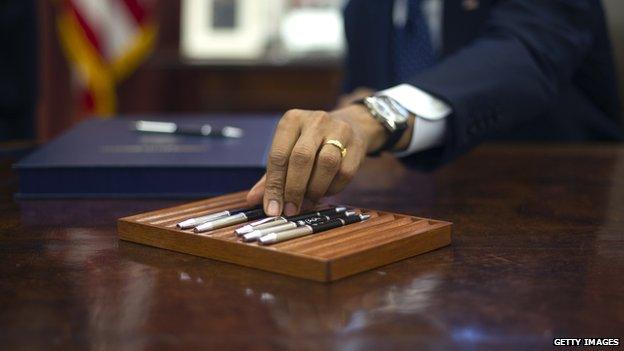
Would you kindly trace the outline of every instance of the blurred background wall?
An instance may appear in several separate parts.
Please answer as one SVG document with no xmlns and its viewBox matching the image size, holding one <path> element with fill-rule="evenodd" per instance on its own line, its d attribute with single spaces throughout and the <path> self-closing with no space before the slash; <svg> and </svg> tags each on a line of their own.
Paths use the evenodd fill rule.
<svg viewBox="0 0 624 351">
<path fill-rule="evenodd" d="M 272 40 L 268 42 L 265 54 L 254 59 L 190 59 L 181 55 L 181 18 L 184 12 L 184 1 L 194 2 L 203 0 L 145 0 L 153 9 L 154 19 L 159 28 L 157 40 L 149 59 L 118 86 L 118 113 L 125 114 L 147 113 L 259 112 L 280 112 L 293 107 L 316 109 L 327 109 L 333 106 L 339 93 L 342 76 L 340 53 L 291 57 L 282 53 Z M 7 63 L 16 69 L 6 74 L 20 74 L 24 77 L 23 94 L 24 105 L 32 106 L 36 95 L 37 101 L 33 121 L 26 121 L 22 129 L 27 130 L 32 122 L 38 140 L 47 141 L 89 114 L 79 103 L 75 87 L 77 78 L 70 68 L 60 44 L 56 24 L 57 2 L 48 0 L 8 0 L 0 4 L 4 17 L 3 24 L 12 26 L 4 40 L 15 47 L 16 57 L 28 58 L 15 64 L 6 50 Z M 620 0 L 603 0 L 610 28 L 620 79 L 620 92 L 624 95 L 624 2 Z M 270 0 L 260 2 L 252 0 L 258 3 L 274 2 L 281 5 L 281 12 L 274 14 L 279 26 L 279 21 L 286 21 L 287 8 L 341 8 L 342 0 Z M 324 26 L 307 26 L 301 17 L 290 16 L 296 30 L 306 29 L 310 33 L 321 33 Z M 228 14 L 227 4 L 234 0 L 208 0 L 222 5 L 221 10 Z M 31 66 L 28 59 L 38 61 L 38 69 L 19 69 Z M 17 138 L 32 138 L 34 133 L 20 133 Z M 40 77 L 27 80 L 33 83 L 25 84 L 29 75 Z M 38 42 L 33 39 L 37 34 L 39 38 Z M 227 26 L 226 21 L 219 26 Z"/>
<path fill-rule="evenodd" d="M 118 112 L 122 114 L 148 113 L 205 112 L 280 112 L 293 107 L 316 109 L 327 109 L 333 106 L 339 93 L 342 76 L 340 55 L 313 55 L 309 57 L 286 58 L 274 50 L 254 59 L 221 59 L 191 60 L 183 58 L 180 53 L 181 21 L 181 0 L 154 0 L 149 4 L 153 7 L 155 20 L 159 27 L 157 42 L 150 57 L 127 79 L 121 83 L 118 89 Z M 38 1 L 39 20 L 41 81 L 39 103 L 37 113 L 37 129 L 40 140 L 48 140 L 84 117 L 85 113 L 76 102 L 75 90 L 71 89 L 73 76 L 59 43 L 55 22 L 56 10 L 54 1 Z M 291 1 L 285 6 L 316 7 L 327 5 L 328 1 Z M 341 1 L 329 1 L 329 5 L 336 7 L 340 5 Z"/>
</svg>

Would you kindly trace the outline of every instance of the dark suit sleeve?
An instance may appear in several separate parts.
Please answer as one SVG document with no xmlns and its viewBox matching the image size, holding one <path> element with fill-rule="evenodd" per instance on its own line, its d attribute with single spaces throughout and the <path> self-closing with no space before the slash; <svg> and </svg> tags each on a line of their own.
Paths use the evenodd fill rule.
<svg viewBox="0 0 624 351">
<path fill-rule="evenodd" d="M 495 133 L 508 131 L 546 112 L 555 105 L 560 87 L 570 80 L 583 61 L 592 46 L 594 24 L 591 18 L 599 2 L 595 0 L 582 1 L 562 0 L 511 0 L 499 2 L 493 6 L 482 32 L 472 43 L 448 57 L 433 67 L 419 74 L 408 83 L 426 91 L 449 103 L 454 113 L 448 117 L 446 143 L 440 148 L 409 156 L 403 159 L 409 164 L 431 166 L 447 161 L 463 153 Z"/>
</svg>

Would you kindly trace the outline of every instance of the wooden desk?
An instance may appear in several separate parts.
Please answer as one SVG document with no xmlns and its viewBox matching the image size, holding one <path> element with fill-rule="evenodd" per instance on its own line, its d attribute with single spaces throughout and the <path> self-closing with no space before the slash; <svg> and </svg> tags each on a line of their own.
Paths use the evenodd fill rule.
<svg viewBox="0 0 624 351">
<path fill-rule="evenodd" d="M 511 349 L 551 350 L 564 348 L 551 346 L 554 337 L 624 337 L 624 146 L 568 146 L 554 147 L 487 145 L 431 175 L 405 170 L 393 159 L 371 160 L 348 190 L 336 199 L 357 205 L 454 221 L 454 246 L 326 285 L 117 241 L 114 219 L 125 215 L 175 204 L 170 201 L 34 201 L 15 203 L 10 197 L 15 185 L 9 172 L 1 171 L 0 220 L 1 243 L 0 270 L 0 341 L 4 349 L 35 348 L 120 350 L 169 348 L 182 349 L 324 350 Z"/>
</svg>

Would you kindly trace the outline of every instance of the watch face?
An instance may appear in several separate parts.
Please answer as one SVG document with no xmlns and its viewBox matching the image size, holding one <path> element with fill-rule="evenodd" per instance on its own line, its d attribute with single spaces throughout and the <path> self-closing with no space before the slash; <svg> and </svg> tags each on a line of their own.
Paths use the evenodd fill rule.
<svg viewBox="0 0 624 351">
<path fill-rule="evenodd" d="M 408 111 L 395 101 L 387 96 L 381 96 L 376 100 L 377 109 L 378 113 L 386 120 L 392 129 L 396 129 L 402 127 L 402 125 L 407 124 L 408 119 L 410 115 Z"/>
<path fill-rule="evenodd" d="M 391 106 L 394 110 L 396 113 L 395 115 L 397 119 L 397 123 L 406 123 L 408 119 L 410 116 L 410 112 L 397 102 L 394 99 L 388 98 L 389 101 Z"/>
<path fill-rule="evenodd" d="M 387 126 L 388 128 L 392 130 L 396 129 L 396 119 L 392 110 L 388 102 L 381 97 L 374 100 L 374 108 L 379 116 L 383 119 L 383 121 Z"/>
</svg>

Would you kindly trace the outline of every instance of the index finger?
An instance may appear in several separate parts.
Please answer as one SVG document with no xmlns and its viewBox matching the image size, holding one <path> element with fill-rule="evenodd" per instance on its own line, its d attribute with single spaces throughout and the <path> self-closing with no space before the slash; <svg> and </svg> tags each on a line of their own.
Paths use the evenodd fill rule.
<svg viewBox="0 0 624 351">
<path fill-rule="evenodd" d="M 265 213 L 270 216 L 276 216 L 283 212 L 283 201 L 284 187 L 288 165 L 288 161 L 293 148 L 299 136 L 301 128 L 299 121 L 300 110 L 289 110 L 280 120 L 276 129 L 268 159 L 267 165 L 266 182 L 263 202 Z"/>
<path fill-rule="evenodd" d="M 256 205 L 262 203 L 264 194 L 266 179 L 266 173 L 261 178 L 250 190 L 247 194 L 246 197 L 247 204 L 251 206 Z"/>
</svg>

